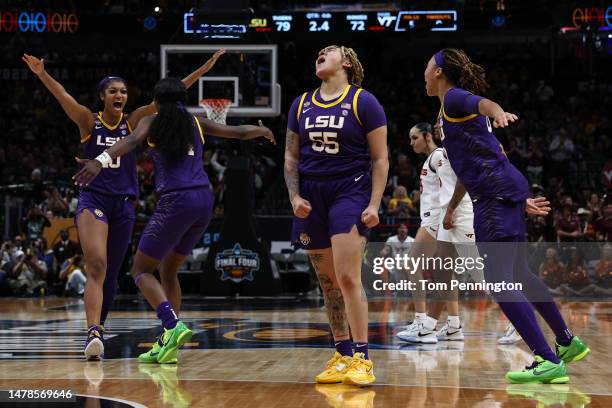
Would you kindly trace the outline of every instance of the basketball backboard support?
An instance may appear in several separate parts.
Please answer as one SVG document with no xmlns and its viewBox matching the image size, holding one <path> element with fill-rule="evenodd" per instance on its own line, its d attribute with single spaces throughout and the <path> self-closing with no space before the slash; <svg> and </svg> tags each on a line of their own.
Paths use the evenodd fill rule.
<svg viewBox="0 0 612 408">
<path fill-rule="evenodd" d="M 221 98 L 233 100 L 227 116 L 243 116 L 260 117 L 278 116 L 280 112 L 281 87 L 278 83 L 277 60 L 277 45 L 238 45 L 234 44 L 200 45 L 168 44 L 161 46 L 161 77 L 184 77 L 207 61 L 218 49 L 225 48 L 228 52 L 220 57 L 213 69 L 198 80 L 197 85 L 192 87 L 188 93 L 188 110 L 194 113 L 205 111 L 198 104 L 200 100 L 207 98 Z"/>
</svg>

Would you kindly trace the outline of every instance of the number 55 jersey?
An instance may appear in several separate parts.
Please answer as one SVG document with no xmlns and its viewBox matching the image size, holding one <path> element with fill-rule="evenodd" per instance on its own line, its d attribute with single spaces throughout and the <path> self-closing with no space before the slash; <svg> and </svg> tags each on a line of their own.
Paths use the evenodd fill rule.
<svg viewBox="0 0 612 408">
<path fill-rule="evenodd" d="M 367 237 L 370 231 L 361 221 L 361 214 L 369 204 L 372 186 L 371 177 L 371 162 L 367 134 L 372 131 L 386 125 L 386 118 L 382 107 L 373 95 L 359 87 L 347 85 L 341 95 L 333 100 L 325 101 L 321 99 L 319 89 L 306 93 L 295 99 L 289 111 L 288 128 L 299 135 L 299 158 L 298 169 L 300 180 L 300 196 L 310 202 L 312 209 L 307 218 L 294 218 L 292 238 L 295 244 L 307 249 L 322 249 L 331 247 L 330 237 L 340 233 L 348 233 L 355 225 L 360 234 Z"/>
<path fill-rule="evenodd" d="M 321 99 L 319 89 L 305 93 L 294 100 L 289 112 L 288 121 L 288 128 L 300 136 L 299 170 L 300 176 L 333 177 L 349 176 L 359 172 L 368 172 L 372 164 L 366 135 L 373 130 L 386 125 L 386 117 L 382 107 L 371 93 L 359 87 L 347 85 L 342 94 L 336 99 L 325 101 Z"/>
</svg>

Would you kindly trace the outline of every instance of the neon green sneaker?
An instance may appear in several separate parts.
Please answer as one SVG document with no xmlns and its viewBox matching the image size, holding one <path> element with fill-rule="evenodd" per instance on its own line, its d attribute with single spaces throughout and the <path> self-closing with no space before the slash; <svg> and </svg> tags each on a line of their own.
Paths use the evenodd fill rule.
<svg viewBox="0 0 612 408">
<path fill-rule="evenodd" d="M 557 364 L 535 355 L 535 362 L 521 371 L 509 371 L 506 375 L 506 379 L 515 384 L 538 383 L 563 384 L 569 381 L 565 364 L 562 360 Z"/>
<path fill-rule="evenodd" d="M 565 363 L 568 363 L 580 360 L 587 356 L 590 352 L 590 348 L 584 343 L 576 336 L 573 336 L 571 341 L 568 346 L 562 346 L 555 342 L 555 348 L 557 357 Z"/>
<path fill-rule="evenodd" d="M 179 348 L 191 339 L 193 333 L 183 322 L 179 320 L 173 329 L 167 330 L 163 333 L 161 340 L 162 345 L 157 356 L 157 363 L 164 364 L 175 363 L 177 358 Z"/>
<path fill-rule="evenodd" d="M 162 346 L 160 337 L 157 337 L 151 349 L 148 351 L 139 355 L 138 360 L 141 363 L 148 363 L 146 364 L 158 363 L 157 358 Z M 176 360 L 173 362 L 176 363 Z"/>
</svg>

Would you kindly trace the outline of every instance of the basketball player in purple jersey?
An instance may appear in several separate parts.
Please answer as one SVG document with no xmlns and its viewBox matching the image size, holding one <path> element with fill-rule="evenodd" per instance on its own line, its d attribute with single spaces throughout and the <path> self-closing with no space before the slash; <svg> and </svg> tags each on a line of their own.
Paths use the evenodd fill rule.
<svg viewBox="0 0 612 408">
<path fill-rule="evenodd" d="M 138 194 L 135 154 L 131 153 L 107 165 L 108 171 L 80 193 L 78 210 L 75 219 L 84 255 L 88 278 L 85 289 L 84 298 L 88 328 L 88 333 L 85 348 L 85 356 L 89 359 L 99 359 L 103 354 L 103 326 L 116 294 L 118 275 L 131 238 L 135 216 L 133 202 Z M 139 123 L 142 118 L 156 112 L 154 103 L 138 108 L 128 116 L 122 113 L 128 98 L 126 81 L 119 77 L 105 77 L 98 85 L 99 97 L 104 106 L 103 111 L 96 114 L 77 102 L 62 86 L 44 70 L 44 61 L 25 53 L 22 59 L 58 101 L 70 119 L 79 126 L 82 152 L 86 158 L 94 158 L 117 141 L 127 136 Z M 220 49 L 213 57 L 183 80 L 188 88 L 214 66 L 215 62 L 225 51 Z"/>
<path fill-rule="evenodd" d="M 531 199 L 526 179 L 508 160 L 500 143 L 492 132 L 492 127 L 504 127 L 518 119 L 516 115 L 506 112 L 496 103 L 478 95 L 488 89 L 483 68 L 471 62 L 463 51 L 455 49 L 443 49 L 435 54 L 428 63 L 424 74 L 428 96 L 438 96 L 441 103 L 439 121 L 442 141 L 453 169 L 472 199 L 474 211 L 474 230 L 482 253 L 489 255 L 485 260 L 485 277 L 488 282 L 522 282 L 523 290 L 507 291 L 493 294 L 499 306 L 536 356 L 533 364 L 522 371 L 509 371 L 505 377 L 512 383 L 564 383 L 568 381 L 566 363 L 582 359 L 590 352 L 589 348 L 568 329 L 547 288 L 538 277 L 529 270 L 527 260 L 524 212 L 534 215 L 545 215 L 550 209 L 545 198 Z M 534 315 L 533 307 L 538 311 L 556 335 L 556 353 L 549 347 Z"/>
<path fill-rule="evenodd" d="M 101 178 L 108 170 L 107 165 L 128 154 L 146 139 L 149 144 L 155 172 L 155 188 L 160 197 L 156 210 L 145 227 L 132 265 L 132 275 L 136 283 L 161 320 L 164 332 L 150 351 L 139 356 L 139 361 L 145 363 L 177 363 L 178 347 L 191 339 L 192 331 L 179 320 L 166 291 L 153 274 L 159 267 L 168 280 L 176 280 L 177 271 L 203 234 L 212 216 L 214 200 L 208 177 L 203 168 L 203 155 L 204 133 L 209 133 L 221 137 L 247 140 L 262 136 L 274 142 L 274 137 L 269 129 L 262 126 L 226 126 L 204 119 L 201 123 L 184 108 L 187 97 L 185 84 L 175 78 L 164 78 L 157 83 L 154 90 L 154 104 L 159 114 L 143 118 L 139 126 L 129 135 L 116 143 L 93 160 L 77 160 L 85 166 L 74 177 L 76 184 L 82 186 L 92 185 L 101 171 Z"/>
<path fill-rule="evenodd" d="M 319 383 L 344 383 L 358 385 L 366 385 L 374 382 L 373 365 L 368 355 L 368 304 L 361 280 L 361 261 L 369 230 L 379 223 L 378 212 L 388 173 L 387 133 L 386 118 L 383 109 L 374 96 L 362 88 L 363 69 L 354 50 L 341 46 L 329 46 L 319 52 L 315 65 L 317 77 L 322 80 L 320 88 L 305 93 L 295 99 L 289 111 L 285 158 L 285 178 L 294 214 L 292 238 L 295 243 L 307 250 L 320 282 L 337 350 L 324 371 L 315 377 Z M 351 345 L 350 334 L 353 338 L 354 354 Z"/>
</svg>

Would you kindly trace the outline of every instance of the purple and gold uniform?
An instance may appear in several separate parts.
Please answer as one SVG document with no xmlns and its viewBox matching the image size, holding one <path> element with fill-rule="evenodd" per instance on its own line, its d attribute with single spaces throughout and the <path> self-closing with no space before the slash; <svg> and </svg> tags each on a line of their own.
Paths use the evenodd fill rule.
<svg viewBox="0 0 612 408">
<path fill-rule="evenodd" d="M 373 130 L 386 125 L 386 118 L 382 107 L 373 95 L 361 88 L 347 85 L 343 93 L 338 98 L 327 101 L 322 100 L 318 90 L 307 92 L 294 100 L 288 115 L 288 128 L 299 135 L 299 158 L 300 196 L 310 202 L 313 210 L 305 220 L 294 216 L 292 236 L 293 242 L 306 249 L 321 249 L 331 247 L 331 236 L 341 233 L 348 233 L 355 224 L 362 236 L 368 236 L 369 230 L 361 221 L 361 215 L 369 203 L 371 195 L 371 158 L 366 134 Z"/>
<path fill-rule="evenodd" d="M 492 128 L 489 118 L 478 113 L 478 104 L 482 97 L 474 95 L 460 88 L 451 88 L 444 97 L 444 101 L 439 117 L 442 141 L 453 169 L 465 187 L 474 203 L 474 226 L 477 241 L 492 241 L 525 235 L 525 228 L 523 215 L 525 199 L 530 197 L 527 180 L 509 161 L 501 144 L 492 132 Z"/>
<path fill-rule="evenodd" d="M 154 164 L 156 193 L 162 194 L 155 211 L 144 230 L 139 245 L 139 251 L 153 258 L 160 260 L 171 250 L 181 254 L 187 256 L 199 240 L 206 229 L 212 217 L 214 199 L 208 177 L 204 170 L 202 156 L 204 140 L 203 132 L 198 120 L 194 116 L 194 130 L 192 147 L 187 154 L 179 159 L 172 159 L 149 143 L 151 154 Z"/>
<path fill-rule="evenodd" d="M 77 213 L 74 220 L 76 224 L 81 213 L 86 209 L 97 219 L 108 225 L 108 231 L 106 252 L 107 258 L 107 269 L 103 288 L 104 292 L 102 310 L 102 322 L 104 321 L 114 299 L 117 288 L 117 279 L 131 239 L 135 220 L 134 201 L 138 194 L 136 162 L 134 153 L 129 153 L 114 160 L 112 164 L 103 170 L 87 188 L 81 190 L 79 195 Z M 81 147 L 84 157 L 88 159 L 94 159 L 119 140 L 128 135 L 132 130 L 124 114 L 115 125 L 110 125 L 103 120 L 101 111 L 96 117 L 91 134 L 81 138 Z"/>
<path fill-rule="evenodd" d="M 530 196 L 526 179 L 508 160 L 502 146 L 493 134 L 489 118 L 479 114 L 478 104 L 482 98 L 459 88 L 451 88 L 444 96 L 440 115 L 441 137 L 452 167 L 472 198 L 474 211 L 474 228 L 479 251 L 485 259 L 484 276 L 488 283 L 520 282 L 523 289 L 494 292 L 493 296 L 502 310 L 533 352 L 546 360 L 558 363 L 558 359 L 550 348 L 537 322 L 533 309 L 537 309 L 556 335 L 558 341 L 571 341 L 571 335 L 547 287 L 529 268 L 525 231 L 525 200 Z"/>
</svg>

